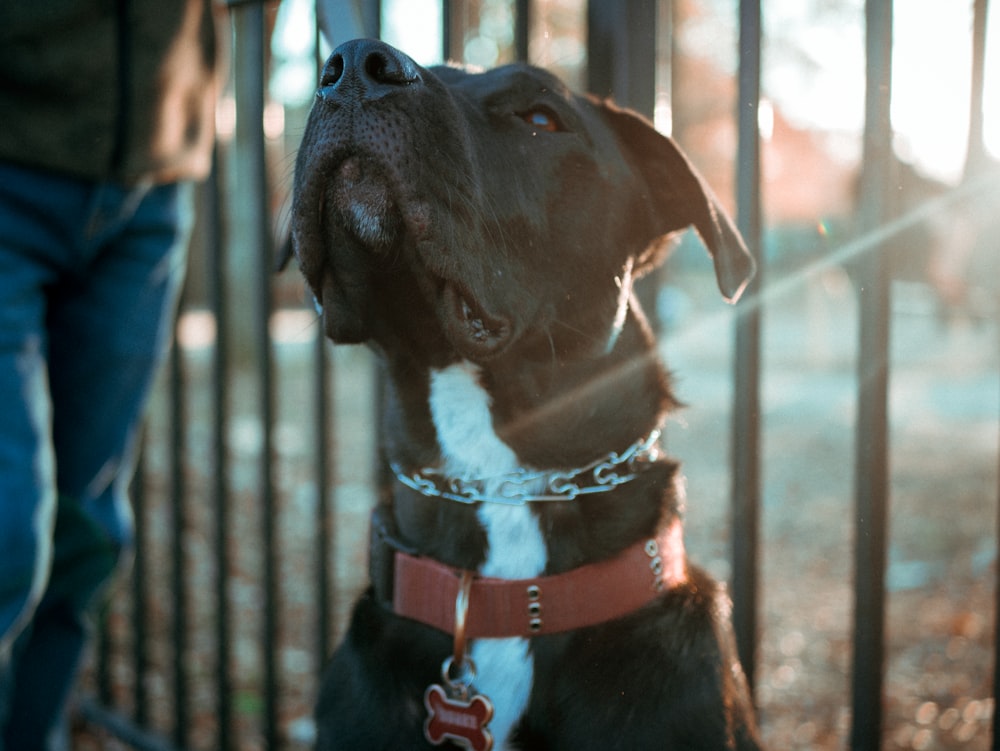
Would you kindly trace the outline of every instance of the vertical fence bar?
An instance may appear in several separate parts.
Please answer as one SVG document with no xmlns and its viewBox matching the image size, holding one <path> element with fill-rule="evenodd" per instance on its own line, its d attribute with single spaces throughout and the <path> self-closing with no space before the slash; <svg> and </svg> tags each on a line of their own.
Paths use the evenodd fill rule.
<svg viewBox="0 0 1000 751">
<path fill-rule="evenodd" d="M 851 749 L 876 751 L 881 736 L 884 651 L 886 540 L 888 492 L 888 355 L 890 319 L 888 269 L 884 244 L 864 254 L 857 263 L 859 312 L 858 393 L 855 447 L 855 490 L 856 498 L 854 650 L 853 656 Z M 890 98 L 892 29 L 892 3 L 881 0 L 866 1 L 866 61 L 867 67 L 866 110 L 858 224 L 861 234 L 878 229 L 887 218 L 886 209 L 891 160 Z"/>
<path fill-rule="evenodd" d="M 731 435 L 732 471 L 731 475 L 733 620 L 739 655 L 749 683 L 753 686 L 756 672 L 757 608 L 758 598 L 760 487 L 760 355 L 761 309 L 759 302 L 762 270 L 761 238 L 759 108 L 761 68 L 761 0 L 740 0 L 738 99 L 737 225 L 751 252 L 758 261 L 757 274 L 748 287 L 736 317 L 734 373 L 734 398 Z"/>
<path fill-rule="evenodd" d="M 362 22 L 366 37 L 375 38 L 381 38 L 381 15 L 382 5 L 381 0 L 361 0 L 361 10 Z"/>
<path fill-rule="evenodd" d="M 145 481 L 144 462 L 141 457 L 132 482 L 132 496 L 135 531 L 135 554 L 131 576 L 132 613 L 131 622 L 133 640 L 132 655 L 134 681 L 133 688 L 134 720 L 137 725 L 144 726 L 149 723 L 149 702 L 145 679 L 148 668 L 148 601 L 147 597 L 148 557 L 147 505 L 148 501 Z M 103 696 L 104 706 L 110 706 Z"/>
<path fill-rule="evenodd" d="M 965 180 L 971 179 L 982 171 L 987 162 L 987 153 L 984 135 L 984 93 L 987 26 L 989 7 L 988 0 L 975 0 L 974 7 L 972 50 L 970 110 L 970 119 L 964 175 Z M 994 634 L 993 696 L 994 702 L 991 733 L 991 751 L 1000 751 L 1000 727 L 997 704 L 1000 699 L 1000 575 L 995 583 L 994 622 Z M 996 537 L 1000 543 L 1000 484 L 998 484 L 998 503 Z M 1000 311 L 1000 298 L 997 298 L 997 310 Z M 996 343 L 1000 352 L 1000 337 Z M 998 478 L 1000 478 L 1000 464 L 998 464 Z"/>
<path fill-rule="evenodd" d="M 314 340 L 314 394 L 315 420 L 313 428 L 315 444 L 314 475 L 317 497 L 316 513 L 317 631 L 317 666 L 321 668 L 331 649 L 330 639 L 332 631 L 331 614 L 335 605 L 336 587 L 329 574 L 329 566 L 337 551 L 331 521 L 336 513 L 335 500 L 329 491 L 329 481 L 335 470 L 331 464 L 333 455 L 330 437 L 330 375 L 332 371 L 328 364 L 327 353 L 328 342 L 320 325 Z"/>
<path fill-rule="evenodd" d="M 613 21 L 613 4 L 603 0 L 589 0 L 587 4 L 587 35 L 586 42 L 587 56 L 586 87 L 589 92 L 599 96 L 611 96 L 614 87 L 613 74 L 613 65 L 615 46 L 615 25 Z"/>
<path fill-rule="evenodd" d="M 173 606 L 172 635 L 174 650 L 173 670 L 174 716 L 173 736 L 175 745 L 182 748 L 186 747 L 191 725 L 188 689 L 189 679 L 187 664 L 189 619 L 187 598 L 188 582 L 185 569 L 185 552 L 184 539 L 187 524 L 186 489 L 184 474 L 185 418 L 182 355 L 177 344 L 175 323 L 174 347 L 170 351 L 168 368 L 169 384 L 170 435 L 169 450 L 170 484 L 170 503 L 172 511 L 171 559 Z"/>
<path fill-rule="evenodd" d="M 216 747 L 222 751 L 234 748 L 233 734 L 232 698 L 234 693 L 231 669 L 232 650 L 230 644 L 231 616 L 229 589 L 230 558 L 229 554 L 230 504 L 228 455 L 226 448 L 226 430 L 229 423 L 229 404 L 227 398 L 227 386 L 230 382 L 229 343 L 229 322 L 227 314 L 227 291 L 224 269 L 225 242 L 223 234 L 219 150 L 217 145 L 213 152 L 213 169 L 204 189 L 205 201 L 203 206 L 206 229 L 206 272 L 209 278 L 208 303 L 215 319 L 216 333 L 212 361 L 210 405 L 212 412 L 211 439 L 211 467 L 212 479 L 210 503 L 215 512 L 214 545 L 216 575 L 215 586 L 216 616 L 214 637 L 217 659 L 215 675 L 217 703 Z"/>
<path fill-rule="evenodd" d="M 974 0 L 974 9 L 970 98 L 970 114 L 966 161 L 964 170 L 966 178 L 971 177 L 974 172 L 981 168 L 987 157 L 987 151 L 984 136 L 984 100 L 986 37 L 989 6 L 988 0 Z"/>
<path fill-rule="evenodd" d="M 622 3 L 612 0 L 590 0 L 587 5 L 587 61 L 586 84 L 588 91 L 601 97 L 612 96 L 619 104 L 631 108 L 652 119 L 655 107 L 657 28 L 657 2 L 650 0 Z M 636 296 L 654 328 L 659 324 L 656 315 L 656 286 L 660 275 L 655 272 L 641 278 L 635 286 Z"/>
<path fill-rule="evenodd" d="M 274 254 L 271 242 L 271 225 L 263 123 L 264 93 L 266 89 L 264 4 L 256 4 L 250 9 L 248 29 L 251 44 L 257 47 L 253 56 L 256 66 L 254 73 L 254 89 L 245 114 L 251 118 L 249 126 L 255 133 L 254 178 L 258 209 L 257 277 L 258 281 L 257 349 L 260 360 L 259 368 L 260 390 L 259 412 L 263 438 L 260 478 L 264 552 L 264 631 L 263 635 L 265 695 L 265 741 L 267 749 L 277 749 L 279 744 L 278 709 L 279 702 L 278 653 L 278 614 L 280 606 L 277 585 L 277 555 L 276 523 L 277 515 L 274 471 L 273 431 L 275 408 L 273 368 L 270 332 L 270 319 L 273 305 L 272 282 Z"/>
<path fill-rule="evenodd" d="M 278 706 L 279 702 L 277 662 L 278 652 L 278 615 L 276 527 L 276 497 L 274 479 L 273 431 L 275 408 L 272 355 L 269 328 L 272 305 L 272 278 L 274 258 L 271 240 L 271 224 L 263 123 L 266 80 L 266 42 L 265 3 L 249 2 L 234 7 L 234 68 L 236 72 L 236 147 L 243 150 L 240 159 L 241 198 L 254 207 L 252 213 L 254 224 L 244 236 L 248 261 L 252 265 L 254 278 L 252 289 L 255 304 L 252 339 L 258 386 L 257 416 L 261 437 L 258 488 L 261 518 L 263 621 L 260 637 L 263 688 L 262 731 L 264 748 L 271 749 L 279 748 Z"/>
<path fill-rule="evenodd" d="M 260 471 L 262 526 L 262 534 L 264 550 L 264 622 L 262 640 L 264 671 L 264 734 L 267 749 L 277 749 L 279 736 L 278 716 L 279 696 L 278 656 L 279 602 L 277 583 L 277 507 L 274 489 L 273 453 L 273 417 L 274 413 L 273 368 L 269 355 L 264 355 L 260 368 L 261 383 L 260 404 L 263 433 L 262 461 Z M 262 344 L 270 345 L 266 338 L 267 316 L 263 311 L 258 325 L 264 330 L 261 334 Z M 270 300 L 264 300 L 265 310 L 270 311 Z M 266 282 L 261 282 L 262 292 Z"/>
<path fill-rule="evenodd" d="M 988 0 L 975 0 L 974 9 L 972 77 L 970 108 L 970 126 L 968 142 L 968 150 L 965 167 L 965 178 L 969 179 L 982 168 L 986 151 L 984 136 L 983 108 L 985 77 L 986 35 L 989 6 Z M 991 733 L 991 751 L 1000 751 L 1000 727 L 997 704 L 1000 699 L 1000 575 L 996 575 L 995 585 L 994 624 L 993 709 Z M 998 501 L 996 539 L 1000 544 L 1000 462 L 998 462 Z M 996 301 L 998 329 L 1000 327 L 1000 295 Z M 1000 353 L 1000 335 L 998 335 L 997 346 Z"/>
<path fill-rule="evenodd" d="M 996 572 L 995 576 L 994 591 L 995 598 L 994 607 L 994 631 L 993 635 L 994 645 L 993 692 L 992 738 L 990 747 L 992 751 L 1000 751 L 1000 723 L 998 719 L 1000 696 L 1000 572 Z M 998 502 L 996 534 L 996 539 L 1000 542 L 1000 462 L 998 462 Z M 1000 311 L 1000 296 L 997 301 L 997 310 Z M 1000 352 L 1000 336 L 998 336 L 997 345 Z M 997 321 L 1000 323 L 1000 316 Z"/>
<path fill-rule="evenodd" d="M 610 0 L 589 0 L 587 8 L 587 44 L 588 50 L 587 89 L 598 96 L 613 96 L 618 103 L 631 108 L 651 118 L 655 108 L 656 22 L 657 3 L 652 0 L 640 0 L 636 2 L 621 3 Z"/>
<path fill-rule="evenodd" d="M 112 678 L 110 668 L 110 659 L 113 641 L 106 618 L 95 640 L 95 653 L 97 662 L 96 679 L 98 695 L 101 702 L 110 707 L 113 702 Z"/>
<path fill-rule="evenodd" d="M 528 62 L 529 58 L 531 11 L 531 0 L 515 0 L 514 7 L 514 44 L 516 59 L 521 62 Z"/>
<path fill-rule="evenodd" d="M 442 45 L 441 49 L 443 61 L 447 62 L 456 58 L 453 52 L 454 38 L 454 31 L 452 21 L 452 17 L 454 9 L 451 0 L 441 0 L 442 35 L 441 38 Z"/>
</svg>

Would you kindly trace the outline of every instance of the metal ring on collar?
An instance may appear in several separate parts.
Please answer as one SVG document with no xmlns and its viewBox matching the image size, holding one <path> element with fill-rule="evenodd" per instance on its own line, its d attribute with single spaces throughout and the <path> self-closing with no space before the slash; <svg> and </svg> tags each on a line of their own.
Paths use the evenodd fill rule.
<svg viewBox="0 0 1000 751">
<path fill-rule="evenodd" d="M 455 604 L 455 625 L 454 632 L 453 661 L 461 670 L 465 667 L 466 634 L 467 620 L 471 588 L 474 574 L 470 571 L 463 571 L 460 581 Z"/>
</svg>

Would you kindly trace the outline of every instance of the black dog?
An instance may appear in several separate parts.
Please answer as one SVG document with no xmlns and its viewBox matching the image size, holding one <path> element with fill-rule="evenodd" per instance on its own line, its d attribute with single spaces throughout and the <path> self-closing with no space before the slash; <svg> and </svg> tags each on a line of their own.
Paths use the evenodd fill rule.
<svg viewBox="0 0 1000 751">
<path fill-rule="evenodd" d="M 379 353 L 387 378 L 382 445 L 396 476 L 373 517 L 372 587 L 357 605 L 349 633 L 332 660 L 317 706 L 320 749 L 425 749 L 433 746 L 528 750 L 758 748 L 749 695 L 732 643 L 725 594 L 706 574 L 686 563 L 680 532 L 677 466 L 657 451 L 658 428 L 674 402 L 647 326 L 631 294 L 633 280 L 662 258 L 666 237 L 693 224 L 711 253 L 722 294 L 735 300 L 753 271 L 752 259 L 710 192 L 674 144 L 633 113 L 568 92 L 555 76 L 518 64 L 476 74 L 449 67 L 425 69 L 386 44 L 365 40 L 342 45 L 327 62 L 297 161 L 292 242 L 302 271 L 320 306 L 326 333 L 336 342 L 367 342 Z"/>
</svg>

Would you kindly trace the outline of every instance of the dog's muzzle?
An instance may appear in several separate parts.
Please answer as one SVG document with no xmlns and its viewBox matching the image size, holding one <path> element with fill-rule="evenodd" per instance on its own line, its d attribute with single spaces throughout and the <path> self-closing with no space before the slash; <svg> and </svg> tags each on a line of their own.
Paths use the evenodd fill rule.
<svg viewBox="0 0 1000 751">
<path fill-rule="evenodd" d="M 451 345 L 465 357 L 482 360 L 500 351 L 514 337 L 515 327 L 509 317 L 497 311 L 469 287 L 459 271 L 443 272 L 453 260 L 446 256 L 465 244 L 462 226 L 452 211 L 443 216 L 427 197 L 421 180 L 427 179 L 420 152 L 426 152 L 427 128 L 438 122 L 450 127 L 460 119 L 441 83 L 402 52 L 376 40 L 356 40 L 337 47 L 324 66 L 296 171 L 296 204 L 293 209 L 293 238 L 300 265 L 322 309 L 328 336 L 338 342 L 360 342 L 370 337 L 373 291 L 383 274 L 409 269 L 412 288 L 419 288 Z M 448 181 L 445 192 L 459 194 L 469 192 L 460 182 L 466 155 L 453 138 L 438 139 L 436 148 L 458 177 Z"/>
</svg>

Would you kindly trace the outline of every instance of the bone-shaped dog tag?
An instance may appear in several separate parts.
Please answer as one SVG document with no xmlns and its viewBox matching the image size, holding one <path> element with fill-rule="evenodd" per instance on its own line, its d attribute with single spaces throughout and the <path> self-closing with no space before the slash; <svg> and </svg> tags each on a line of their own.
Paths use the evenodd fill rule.
<svg viewBox="0 0 1000 751">
<path fill-rule="evenodd" d="M 424 729 L 427 740 L 434 745 L 440 745 L 450 739 L 470 751 L 491 751 L 493 744 L 493 739 L 486 727 L 493 715 L 493 705 L 485 696 L 477 695 L 466 701 L 461 698 L 449 698 L 442 686 L 433 683 L 425 692 L 424 701 L 428 714 Z"/>
<path fill-rule="evenodd" d="M 457 660 L 452 656 L 445 660 L 442 667 L 442 680 L 447 689 L 439 684 L 431 684 L 425 692 L 424 701 L 428 714 L 424 727 L 425 738 L 433 745 L 440 745 L 449 739 L 470 751 L 492 751 L 493 739 L 486 727 L 493 716 L 494 710 L 489 698 L 474 693 L 472 686 L 476 673 L 475 663 L 464 656 L 464 644 L 459 643 Z M 453 677 L 452 668 L 458 672 Z"/>
<path fill-rule="evenodd" d="M 475 694 L 472 687 L 476 676 L 475 662 L 466 656 L 466 618 L 468 613 L 473 576 L 471 572 L 465 571 L 462 575 L 456 599 L 455 613 L 454 648 L 453 654 L 444 660 L 441 672 L 442 681 L 447 690 L 440 684 L 431 684 L 425 692 L 424 701 L 428 714 L 423 733 L 430 744 L 439 745 L 451 740 L 469 751 L 492 751 L 493 739 L 486 727 L 493 716 L 494 710 L 491 702 L 487 697 Z"/>
</svg>

